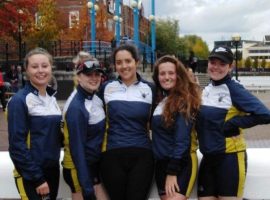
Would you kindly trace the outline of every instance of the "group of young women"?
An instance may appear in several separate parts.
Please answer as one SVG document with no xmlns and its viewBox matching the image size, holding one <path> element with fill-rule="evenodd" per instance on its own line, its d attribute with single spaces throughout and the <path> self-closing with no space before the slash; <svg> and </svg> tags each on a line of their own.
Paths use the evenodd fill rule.
<svg viewBox="0 0 270 200">
<path fill-rule="evenodd" d="M 112 61 L 119 76 L 114 80 L 110 80 L 101 85 L 103 70 L 97 60 L 85 53 L 77 57 L 75 65 L 77 81 L 77 85 L 65 104 L 62 114 L 54 96 L 55 92 L 48 85 L 52 72 L 52 58 L 48 52 L 40 48 L 30 51 L 25 58 L 25 66 L 29 81 L 26 86 L 13 96 L 8 105 L 9 152 L 15 167 L 14 174 L 17 189 L 22 199 L 56 199 L 59 181 L 59 161 L 62 138 L 64 143 L 63 175 L 72 192 L 72 199 L 127 200 L 147 200 L 154 175 L 161 200 L 184 200 L 189 197 L 197 175 L 198 163 L 196 153 L 198 145 L 203 155 L 198 174 L 198 195 L 201 200 L 230 199 L 242 199 L 247 166 L 246 148 L 242 130 L 256 125 L 270 123 L 270 111 L 256 98 L 230 77 L 232 67 L 233 55 L 230 49 L 225 47 L 217 47 L 209 54 L 208 71 L 211 81 L 201 94 L 200 87 L 189 74 L 181 62 L 172 56 L 163 56 L 156 61 L 153 76 L 154 84 L 143 80 L 137 72 L 140 57 L 135 46 L 125 44 L 116 48 L 112 55 Z M 61 120 L 64 134 L 64 140 L 61 136 Z"/>
</svg>

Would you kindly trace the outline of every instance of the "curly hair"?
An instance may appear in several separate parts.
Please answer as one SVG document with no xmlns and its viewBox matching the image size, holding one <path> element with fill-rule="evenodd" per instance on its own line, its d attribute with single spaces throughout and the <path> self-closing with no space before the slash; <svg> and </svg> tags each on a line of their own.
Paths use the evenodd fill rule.
<svg viewBox="0 0 270 200">
<path fill-rule="evenodd" d="M 187 121 L 194 120 L 199 110 L 201 102 L 201 90 L 198 84 L 193 81 L 188 74 L 183 64 L 174 57 L 173 56 L 165 55 L 157 60 L 154 67 L 153 79 L 156 85 L 157 89 L 157 104 L 164 98 L 164 92 L 168 94 L 167 99 L 165 103 L 164 109 L 162 114 L 166 127 L 170 127 L 174 123 L 176 114 L 180 113 L 184 116 Z M 159 80 L 159 68 L 160 64 L 167 62 L 171 63 L 175 65 L 176 75 L 176 84 L 169 92 L 164 90 L 161 86 Z"/>
</svg>

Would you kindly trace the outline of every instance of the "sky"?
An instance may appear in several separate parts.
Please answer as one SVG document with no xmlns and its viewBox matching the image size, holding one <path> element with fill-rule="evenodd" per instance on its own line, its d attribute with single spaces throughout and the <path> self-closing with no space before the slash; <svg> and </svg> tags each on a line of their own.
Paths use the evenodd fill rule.
<svg viewBox="0 0 270 200">
<path fill-rule="evenodd" d="M 155 12 L 157 18 L 168 19 L 174 19 L 179 21 L 180 33 L 180 37 L 186 35 L 196 35 L 201 37 L 208 45 L 209 49 L 213 49 L 214 41 L 226 40 L 230 40 L 233 34 L 239 34 L 243 40 L 250 40 L 263 41 L 263 37 L 266 35 L 270 35 L 270 0 L 155 0 Z M 151 0 L 142 0 L 143 6 L 144 6 L 145 16 L 149 16 L 151 12 Z M 131 0 L 124 0 L 124 4 L 130 5 Z"/>
</svg>

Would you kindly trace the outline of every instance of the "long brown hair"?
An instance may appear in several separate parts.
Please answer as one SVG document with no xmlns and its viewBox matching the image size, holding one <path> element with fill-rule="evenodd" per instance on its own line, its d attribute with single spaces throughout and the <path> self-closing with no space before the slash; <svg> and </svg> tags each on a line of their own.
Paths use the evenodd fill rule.
<svg viewBox="0 0 270 200">
<path fill-rule="evenodd" d="M 163 93 L 166 92 L 161 86 L 158 78 L 159 74 L 159 65 L 163 63 L 169 62 L 175 64 L 176 74 L 176 83 L 175 87 L 170 90 L 168 94 L 167 98 L 162 115 L 164 119 L 165 125 L 168 127 L 172 125 L 175 120 L 174 116 L 178 113 L 180 113 L 184 116 L 186 120 L 193 120 L 197 114 L 199 110 L 201 102 L 201 91 L 199 85 L 192 80 L 188 74 L 183 64 L 179 60 L 174 57 L 166 55 L 157 60 L 154 67 L 153 79 L 157 87 L 157 103 L 161 101 L 164 97 Z"/>
</svg>

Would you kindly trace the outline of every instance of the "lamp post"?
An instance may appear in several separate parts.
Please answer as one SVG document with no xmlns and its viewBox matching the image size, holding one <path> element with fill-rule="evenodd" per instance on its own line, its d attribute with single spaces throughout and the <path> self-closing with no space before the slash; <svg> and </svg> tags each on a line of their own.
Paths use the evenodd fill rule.
<svg viewBox="0 0 270 200">
<path fill-rule="evenodd" d="M 149 15 L 149 19 L 151 23 L 151 47 L 152 57 L 152 61 L 155 62 L 155 56 L 156 40 L 156 33 L 155 26 L 156 26 L 155 22 L 156 24 L 155 19 L 155 0 L 152 0 L 151 3 L 152 3 L 151 8 L 152 6 L 152 12 L 150 16 Z"/>
<path fill-rule="evenodd" d="M 95 46 L 96 34 L 96 30 L 95 23 L 96 25 L 95 18 L 96 12 L 99 8 L 98 5 L 95 5 L 95 0 L 89 0 L 87 4 L 87 6 L 89 9 L 89 13 L 91 20 L 91 50 L 94 51 L 95 51 Z"/>
<path fill-rule="evenodd" d="M 232 40 L 236 50 L 235 51 L 235 75 L 237 81 L 238 79 L 238 47 L 241 40 L 241 36 L 239 34 L 235 34 L 232 36 Z"/>
<path fill-rule="evenodd" d="M 115 22 L 115 31 L 116 39 L 115 37 L 116 41 L 116 46 L 119 46 L 120 40 L 120 25 L 122 18 L 120 18 L 120 13 L 119 9 L 120 5 L 120 0 L 116 0 L 115 3 L 115 11 L 113 19 Z"/>
<path fill-rule="evenodd" d="M 19 63 L 21 66 L 22 62 L 22 32 L 21 17 L 22 13 L 23 15 L 23 10 L 19 9 L 21 10 L 18 10 L 19 15 L 18 30 L 18 39 L 19 55 Z"/>
<path fill-rule="evenodd" d="M 141 7 L 141 2 L 138 2 L 138 0 L 133 0 L 131 6 L 133 8 L 134 24 L 134 33 L 133 38 L 135 43 L 138 48 L 139 46 L 139 10 Z"/>
</svg>

